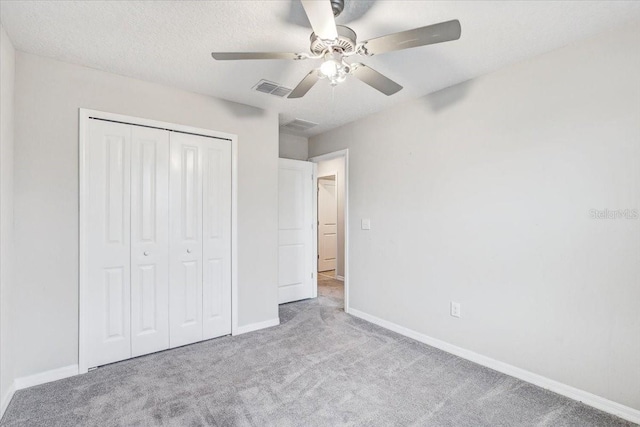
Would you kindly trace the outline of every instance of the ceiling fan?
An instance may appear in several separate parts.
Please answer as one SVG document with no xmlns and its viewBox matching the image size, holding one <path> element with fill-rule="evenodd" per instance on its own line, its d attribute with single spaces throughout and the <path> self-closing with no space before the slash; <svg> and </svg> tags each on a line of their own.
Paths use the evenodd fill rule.
<svg viewBox="0 0 640 427">
<path fill-rule="evenodd" d="M 362 63 L 345 61 L 352 55 L 371 56 L 393 51 L 456 40 L 460 38 L 461 26 L 457 19 L 375 38 L 361 42 L 356 42 L 356 34 L 352 29 L 335 23 L 335 19 L 344 9 L 344 0 L 300 0 L 313 30 L 310 39 L 310 53 L 244 52 L 212 52 L 213 58 L 217 60 L 247 60 L 280 59 L 298 60 L 323 58 L 320 68 L 312 70 L 293 90 L 287 98 L 301 98 L 321 79 L 327 78 L 333 87 L 344 81 L 348 75 L 353 76 L 388 96 L 401 90 L 402 86 Z"/>
</svg>

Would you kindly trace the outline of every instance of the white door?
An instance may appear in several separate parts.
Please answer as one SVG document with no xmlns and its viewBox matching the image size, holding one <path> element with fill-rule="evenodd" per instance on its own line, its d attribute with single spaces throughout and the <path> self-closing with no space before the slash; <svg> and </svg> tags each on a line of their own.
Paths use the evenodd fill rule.
<svg viewBox="0 0 640 427">
<path fill-rule="evenodd" d="M 131 131 L 130 126 L 106 121 L 89 120 L 88 127 L 89 143 L 85 146 L 86 234 L 86 274 L 87 334 L 86 354 L 88 367 L 94 367 L 131 357 L 130 320 L 130 187 L 130 149 Z"/>
<path fill-rule="evenodd" d="M 131 333 L 132 357 L 154 352 L 169 348 L 169 294 L 168 282 L 169 241 L 168 237 L 169 225 L 168 219 L 169 199 L 169 131 L 135 126 L 131 126 L 132 137 L 131 144 Z"/>
<path fill-rule="evenodd" d="M 328 178 L 318 178 L 318 271 L 327 271 L 336 269 L 337 252 L 337 191 L 335 176 Z"/>
<path fill-rule="evenodd" d="M 189 135 L 173 132 L 170 136 L 170 260 L 169 264 L 170 280 L 170 347 L 180 346 L 202 340 L 202 145 L 199 140 L 193 138 Z"/>
<path fill-rule="evenodd" d="M 231 145 L 229 141 L 210 138 L 202 138 L 204 147 L 203 170 L 203 339 L 210 339 L 231 333 L 231 180 Z"/>
<path fill-rule="evenodd" d="M 231 153 L 229 141 L 181 133 L 172 133 L 170 139 L 170 259 L 169 263 L 170 285 L 170 348 L 231 333 L 231 168 Z"/>
<path fill-rule="evenodd" d="M 278 298 L 280 304 L 313 297 L 313 258 L 314 254 L 313 241 L 315 230 L 313 211 L 313 184 L 315 180 L 315 164 L 309 162 L 285 159 L 279 159 L 279 257 Z"/>
</svg>

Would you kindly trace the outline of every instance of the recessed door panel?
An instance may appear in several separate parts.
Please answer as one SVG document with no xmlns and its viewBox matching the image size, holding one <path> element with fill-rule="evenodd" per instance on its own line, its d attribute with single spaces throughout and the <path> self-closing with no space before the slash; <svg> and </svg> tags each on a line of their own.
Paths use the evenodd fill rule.
<svg viewBox="0 0 640 427">
<path fill-rule="evenodd" d="M 168 276 L 169 220 L 168 216 L 169 202 L 168 196 L 169 174 L 169 132 L 162 130 L 132 126 L 131 163 L 131 258 L 132 267 L 131 288 L 132 314 L 131 324 L 132 336 L 132 357 L 169 348 L 169 280 Z"/>
<path fill-rule="evenodd" d="M 104 270 L 104 304 L 103 311 L 106 316 L 104 324 L 104 333 L 103 342 L 126 340 L 125 326 L 126 322 L 125 315 L 126 306 L 125 297 L 126 285 L 123 268 L 109 268 Z"/>
<path fill-rule="evenodd" d="M 305 262 L 305 244 L 293 244 L 291 245 L 281 245 L 279 249 L 279 270 L 280 272 L 278 285 L 282 288 L 297 285 L 303 285 L 306 279 Z"/>
<path fill-rule="evenodd" d="M 126 220 L 125 217 L 129 212 L 125 212 L 126 204 L 125 196 L 128 196 L 128 189 L 125 189 L 127 176 L 125 170 L 125 150 L 126 138 L 121 135 L 115 135 L 105 134 L 104 141 L 106 152 L 106 177 L 105 181 L 106 209 L 106 226 L 107 242 L 117 245 L 124 244 Z"/>
<path fill-rule="evenodd" d="M 308 168 L 288 166 L 290 167 L 281 167 L 279 173 L 279 230 L 301 230 L 305 224 L 305 211 L 307 203 L 305 199 L 306 187 L 308 187 L 310 178 Z"/>
<path fill-rule="evenodd" d="M 157 270 L 155 265 L 140 265 L 138 269 L 140 288 L 140 295 L 139 304 L 131 310 L 138 315 L 133 317 L 139 322 L 138 336 L 153 334 L 157 333 L 162 327 L 162 322 L 157 313 L 162 306 L 158 303 L 158 286 Z"/>
<path fill-rule="evenodd" d="M 105 121 L 90 120 L 88 126 L 89 142 L 85 148 L 86 175 L 85 179 L 86 197 L 86 237 L 85 268 L 87 316 L 86 356 L 89 368 L 131 357 L 130 324 L 130 214 L 130 149 L 131 131 L 129 126 Z"/>
<path fill-rule="evenodd" d="M 183 315 L 177 319 L 181 327 L 188 327 L 196 324 L 199 320 L 199 306 L 201 302 L 201 299 L 199 295 L 199 266 L 197 261 L 188 261 L 183 263 L 183 267 L 182 290 L 183 298 L 182 300 L 184 304 L 181 311 L 177 312 Z"/>
<path fill-rule="evenodd" d="M 203 299 L 203 310 L 206 314 L 206 321 L 215 321 L 223 316 L 226 310 L 223 309 L 224 289 L 224 274 L 223 267 L 224 261 L 220 259 L 208 259 L 205 268 L 204 276 Z"/>
</svg>

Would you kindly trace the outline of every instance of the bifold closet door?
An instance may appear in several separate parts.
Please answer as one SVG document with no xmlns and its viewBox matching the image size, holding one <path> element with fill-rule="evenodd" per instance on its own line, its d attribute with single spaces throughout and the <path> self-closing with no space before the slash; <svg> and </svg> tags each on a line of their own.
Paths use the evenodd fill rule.
<svg viewBox="0 0 640 427">
<path fill-rule="evenodd" d="M 89 120 L 89 141 L 85 148 L 85 156 L 86 254 L 86 292 L 87 333 L 86 355 L 89 368 L 131 357 L 130 274 L 130 153 L 131 130 L 130 126 L 106 121 Z"/>
<path fill-rule="evenodd" d="M 204 165 L 203 176 L 203 339 L 210 339 L 231 333 L 231 199 L 232 195 L 231 180 L 231 145 L 230 141 L 208 138 L 202 138 L 204 143 L 203 160 Z"/>
<path fill-rule="evenodd" d="M 231 212 L 231 150 L 229 141 L 173 132 L 170 137 L 170 282 L 170 346 L 175 347 L 231 333 L 231 246 L 230 242 Z"/>
<path fill-rule="evenodd" d="M 131 144 L 131 329 L 132 357 L 154 352 L 169 348 L 169 220 L 169 131 L 135 126 L 131 126 L 132 137 Z"/>
</svg>

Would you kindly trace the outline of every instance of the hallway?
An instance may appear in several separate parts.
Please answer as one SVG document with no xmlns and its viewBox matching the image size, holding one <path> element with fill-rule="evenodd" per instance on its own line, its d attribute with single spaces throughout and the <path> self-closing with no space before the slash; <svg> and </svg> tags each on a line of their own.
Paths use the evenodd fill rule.
<svg viewBox="0 0 640 427">
<path fill-rule="evenodd" d="M 335 279 L 335 270 L 329 270 L 331 271 L 318 272 L 318 297 L 325 297 L 334 302 L 334 304 L 338 303 L 341 308 L 344 308 L 344 282 Z"/>
</svg>

